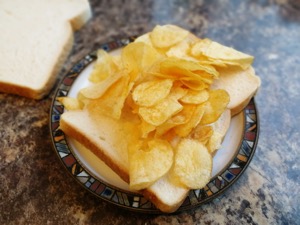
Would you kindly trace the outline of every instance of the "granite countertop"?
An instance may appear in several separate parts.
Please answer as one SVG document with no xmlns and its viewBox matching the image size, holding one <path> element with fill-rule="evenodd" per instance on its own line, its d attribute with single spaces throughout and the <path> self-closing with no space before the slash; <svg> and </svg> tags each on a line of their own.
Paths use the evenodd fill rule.
<svg viewBox="0 0 300 225">
<path fill-rule="evenodd" d="M 300 224 L 300 171 L 299 162 L 300 130 L 299 126 L 300 116 L 300 5 L 298 0 L 254 0 L 242 1 L 234 0 L 194 1 L 190 0 L 142 1 L 92 0 L 91 3 L 94 16 L 84 27 L 75 34 L 75 44 L 72 52 L 59 76 L 60 78 L 80 59 L 92 50 L 97 48 L 103 43 L 121 37 L 142 34 L 152 29 L 154 25 L 170 23 L 178 25 L 193 32 L 200 37 L 207 37 L 255 56 L 254 66 L 262 81 L 262 86 L 256 97 L 256 104 L 259 112 L 260 124 L 259 142 L 254 156 L 248 168 L 233 186 L 220 196 L 209 202 L 194 209 L 171 215 L 150 215 L 127 211 L 95 197 L 79 185 L 66 171 L 53 150 L 49 129 L 49 110 L 54 93 L 54 89 L 46 99 L 38 101 L 1 93 L 0 95 L 0 224 Z"/>
</svg>

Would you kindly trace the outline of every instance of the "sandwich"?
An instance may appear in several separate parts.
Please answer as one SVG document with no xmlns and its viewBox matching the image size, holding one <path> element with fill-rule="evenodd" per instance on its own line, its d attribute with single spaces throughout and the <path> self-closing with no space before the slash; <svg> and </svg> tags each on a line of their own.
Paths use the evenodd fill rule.
<svg viewBox="0 0 300 225">
<path fill-rule="evenodd" d="M 141 193 L 163 212 L 170 213 L 176 211 L 184 201 L 190 190 L 203 188 L 211 179 L 212 159 L 217 150 L 221 147 L 223 139 L 229 127 L 232 116 L 238 114 L 254 95 L 260 85 L 260 80 L 251 66 L 253 57 L 222 45 L 211 40 L 198 38 L 182 28 L 173 25 L 155 26 L 152 31 L 139 37 L 133 42 L 124 47 L 119 55 L 113 56 L 101 50 L 98 51 L 98 57 L 90 77 L 91 85 L 80 90 L 76 98 L 64 97 L 59 99 L 66 109 L 60 119 L 60 128 L 68 136 L 79 142 L 111 168 L 122 179 L 129 184 L 130 189 Z M 243 89 L 239 88 L 240 82 L 244 85 Z M 247 93 L 243 93 L 247 86 Z"/>
</svg>

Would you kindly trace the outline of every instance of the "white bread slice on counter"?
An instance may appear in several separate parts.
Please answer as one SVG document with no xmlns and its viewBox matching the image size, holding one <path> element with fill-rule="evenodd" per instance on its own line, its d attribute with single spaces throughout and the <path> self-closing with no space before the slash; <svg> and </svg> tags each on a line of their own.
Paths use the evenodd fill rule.
<svg viewBox="0 0 300 225">
<path fill-rule="evenodd" d="M 129 167 L 127 145 L 138 137 L 134 135 L 136 130 L 134 124 L 124 122 L 118 122 L 108 117 L 102 116 L 96 117 L 91 117 L 87 110 L 76 110 L 72 111 L 67 111 L 62 114 L 60 121 L 60 127 L 66 135 L 76 140 L 92 152 L 107 165 L 126 182 L 129 183 Z M 163 212 L 171 213 L 177 210 L 181 205 L 188 194 L 189 189 L 182 187 L 176 186 L 168 180 L 168 175 L 166 174 L 149 187 L 140 192 L 159 209 Z M 216 130 L 214 132 L 219 133 L 220 143 L 223 139 L 229 126 L 231 117 L 228 109 L 221 116 L 213 125 Z"/>
<path fill-rule="evenodd" d="M 213 84 L 211 85 L 211 89 L 223 89 L 227 91 L 230 97 L 230 101 L 227 107 L 231 110 L 231 115 L 233 116 L 239 113 L 249 102 L 254 95 L 255 95 L 261 84 L 261 80 L 255 73 L 253 67 L 249 67 L 248 69 L 244 70 L 238 67 L 231 67 L 230 69 L 222 68 L 218 70 L 220 74 L 218 79 L 214 80 Z"/>
<path fill-rule="evenodd" d="M 63 63 L 71 51 L 73 43 L 73 32 L 83 26 L 91 16 L 91 10 L 88 0 L 30 0 L 26 1 L 20 0 L 2 0 L 0 3 L 0 28 L 1 32 L 0 39 L 0 92 L 15 94 L 35 99 L 40 99 L 47 95 L 52 88 Z"/>
</svg>

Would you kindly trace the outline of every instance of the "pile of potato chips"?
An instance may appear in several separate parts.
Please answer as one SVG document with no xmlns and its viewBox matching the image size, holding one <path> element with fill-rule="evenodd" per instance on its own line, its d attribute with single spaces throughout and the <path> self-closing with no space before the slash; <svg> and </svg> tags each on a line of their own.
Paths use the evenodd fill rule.
<svg viewBox="0 0 300 225">
<path fill-rule="evenodd" d="M 77 99 L 68 98 L 60 99 L 67 109 L 86 109 L 92 112 L 111 117 L 117 120 L 128 118 L 135 118 L 131 121 L 137 124 L 140 136 L 139 142 L 128 144 L 130 168 L 129 172 L 130 178 L 130 187 L 134 190 L 140 190 L 148 187 L 163 176 L 167 175 L 170 181 L 177 185 L 192 189 L 198 189 L 203 187 L 210 181 L 212 166 L 212 153 L 217 149 L 211 149 L 209 142 L 216 141 L 211 138 L 214 132 L 212 124 L 221 116 L 230 100 L 227 92 L 223 90 L 211 90 L 210 86 L 219 76 L 218 67 L 238 66 L 244 69 L 251 65 L 253 57 L 207 39 L 201 39 L 197 38 L 187 31 L 176 26 L 171 25 L 155 26 L 152 32 L 145 34 L 123 48 L 121 54 L 117 56 L 113 56 L 102 50 L 98 50 L 98 58 L 90 78 L 93 84 L 81 90 Z"/>
</svg>

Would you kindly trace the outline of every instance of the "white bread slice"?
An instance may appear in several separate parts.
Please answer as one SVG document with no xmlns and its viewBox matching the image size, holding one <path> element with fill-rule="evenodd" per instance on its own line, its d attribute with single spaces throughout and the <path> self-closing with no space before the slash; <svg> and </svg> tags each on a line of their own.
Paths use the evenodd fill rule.
<svg viewBox="0 0 300 225">
<path fill-rule="evenodd" d="M 99 158 L 103 161 L 126 182 L 129 183 L 129 166 L 127 148 L 128 143 L 134 138 L 131 134 L 133 133 L 133 130 L 124 130 L 121 123 L 117 123 L 117 121 L 109 117 L 104 116 L 100 116 L 96 118 L 90 115 L 87 110 L 76 110 L 63 113 L 60 120 L 60 127 L 68 136 L 72 137 L 91 151 Z"/>
<path fill-rule="evenodd" d="M 211 89 L 223 89 L 227 91 L 230 96 L 230 101 L 227 107 L 231 110 L 231 115 L 233 116 L 239 113 L 249 102 L 254 95 L 255 95 L 261 84 L 261 81 L 259 77 L 255 75 L 255 72 L 252 66 L 245 70 L 238 67 L 231 67 L 229 68 L 223 68 L 219 70 L 220 76 L 219 74 L 219 79 L 216 79 L 211 86 Z"/>
<path fill-rule="evenodd" d="M 145 198 L 149 199 L 155 206 L 163 212 L 170 213 L 175 212 L 182 204 L 186 198 L 190 190 L 190 189 L 184 187 L 176 186 L 171 182 L 169 180 L 167 175 L 165 175 L 165 176 L 156 181 L 156 182 L 146 189 L 142 191 L 142 195 L 143 194 Z"/>
<path fill-rule="evenodd" d="M 0 3 L 0 26 L 1 33 L 0 38 L 0 92 L 11 93 L 35 99 L 39 99 L 48 94 L 54 83 L 58 73 L 71 50 L 73 43 L 73 30 L 79 29 L 83 25 L 84 25 L 91 16 L 91 10 L 87 0 L 30 0 L 26 1 L 18 0 L 2 0 Z"/>
<path fill-rule="evenodd" d="M 63 113 L 60 120 L 60 127 L 69 137 L 73 138 L 90 150 L 101 160 L 105 163 L 125 181 L 129 183 L 129 169 L 127 147 L 128 144 L 138 138 L 135 131 L 136 130 L 134 124 L 126 123 L 126 121 L 117 122 L 110 118 L 102 116 L 95 117 L 91 117 L 87 110 L 76 110 L 74 111 L 68 111 Z M 183 202 L 188 194 L 189 189 L 177 186 L 170 182 L 167 174 L 142 192 L 142 194 L 152 202 L 159 209 L 163 212 L 171 213 L 177 210 Z M 224 136 L 219 136 L 221 141 L 225 135 L 229 125 L 231 117 L 227 110 L 216 123 L 212 124 L 216 128 L 216 132 L 222 133 Z"/>
</svg>

